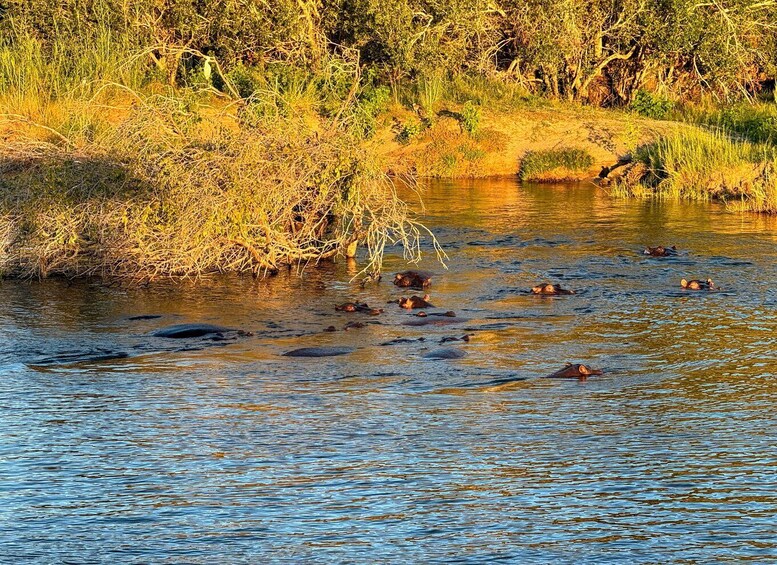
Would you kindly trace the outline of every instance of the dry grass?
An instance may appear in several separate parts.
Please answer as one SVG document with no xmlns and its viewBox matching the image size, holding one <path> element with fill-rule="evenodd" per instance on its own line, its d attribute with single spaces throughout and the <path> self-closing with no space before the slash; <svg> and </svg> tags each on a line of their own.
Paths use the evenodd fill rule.
<svg viewBox="0 0 777 565">
<path fill-rule="evenodd" d="M 402 244 L 408 259 L 417 259 L 422 226 L 416 222 L 353 124 L 364 112 L 357 97 L 360 80 L 359 59 L 345 53 L 323 61 L 317 73 L 281 65 L 285 80 L 269 80 L 270 74 L 225 74 L 217 60 L 187 48 L 159 45 L 139 49 L 130 35 L 99 25 L 92 34 L 52 38 L 46 45 L 30 33 L 18 32 L 0 39 L 0 275 L 26 277 L 99 275 L 146 279 L 163 276 L 195 276 L 213 272 L 271 272 L 286 264 L 314 262 L 336 256 L 357 241 L 366 251 L 365 273 L 379 271 L 385 245 Z M 152 53 L 179 62 L 184 54 L 209 63 L 207 77 L 202 68 L 187 70 L 186 87 L 176 87 L 152 65 Z"/>
<path fill-rule="evenodd" d="M 507 140 L 504 134 L 495 130 L 484 128 L 472 135 L 463 130 L 456 120 L 442 117 L 420 136 L 417 144 L 412 150 L 417 174 L 423 177 L 466 178 L 477 178 L 491 175 L 492 168 L 490 162 L 491 157 L 503 150 Z"/>
<path fill-rule="evenodd" d="M 400 242 L 411 259 L 417 257 L 422 226 L 413 221 L 407 207 L 396 195 L 393 185 L 357 140 L 332 123 L 309 127 L 310 118 L 246 120 L 247 103 L 213 104 L 209 95 L 167 96 L 133 94 L 129 106 L 84 101 L 69 118 L 84 125 L 70 129 L 71 137 L 54 128 L 6 117 L 4 129 L 14 141 L 0 148 L 0 245 L 0 267 L 4 276 L 95 275 L 148 279 L 161 276 L 194 276 L 214 272 L 272 272 L 284 264 L 317 261 L 335 256 L 357 239 L 367 249 L 367 271 L 378 271 L 385 245 Z"/>
</svg>

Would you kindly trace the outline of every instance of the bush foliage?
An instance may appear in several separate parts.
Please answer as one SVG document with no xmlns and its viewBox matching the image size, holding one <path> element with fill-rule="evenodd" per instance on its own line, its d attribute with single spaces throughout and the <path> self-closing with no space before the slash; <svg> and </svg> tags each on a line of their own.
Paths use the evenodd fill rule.
<svg viewBox="0 0 777 565">
<path fill-rule="evenodd" d="M 229 73 L 242 66 L 266 72 L 277 62 L 315 73 L 334 56 L 358 57 L 359 63 L 383 84 L 396 88 L 403 80 L 466 73 L 494 76 L 522 86 L 526 91 L 603 105 L 628 105 L 645 89 L 686 99 L 709 91 L 725 99 L 754 91 L 775 78 L 777 25 L 777 0 L 725 0 L 704 4 L 689 0 L 495 0 L 491 3 L 480 0 L 280 0 L 268 2 L 177 0 L 1 0 L 0 5 L 0 40 L 5 46 L 32 39 L 38 42 L 45 56 L 68 57 L 61 49 L 79 49 L 87 38 L 110 38 L 124 49 L 131 47 L 145 54 L 140 58 L 147 76 L 163 77 L 170 83 L 184 83 L 204 67 L 208 57 L 215 57 Z M 246 93 L 246 81 L 240 80 L 241 94 Z"/>
</svg>

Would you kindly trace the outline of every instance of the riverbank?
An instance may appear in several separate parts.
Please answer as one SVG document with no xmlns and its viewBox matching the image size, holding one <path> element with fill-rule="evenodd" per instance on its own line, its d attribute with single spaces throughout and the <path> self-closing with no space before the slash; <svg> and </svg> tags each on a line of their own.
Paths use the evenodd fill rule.
<svg viewBox="0 0 777 565">
<path fill-rule="evenodd" d="M 390 115 L 390 124 L 379 133 L 373 144 L 392 170 L 435 178 L 473 178 L 499 176 L 517 176 L 526 181 L 541 182 L 583 181 L 596 178 L 604 167 L 610 167 L 632 155 L 638 147 L 654 142 L 662 136 L 682 129 L 682 124 L 645 118 L 627 111 L 609 110 L 544 100 L 532 100 L 513 107 L 479 111 L 477 127 L 468 129 L 464 121 L 464 108 L 454 104 L 440 104 L 431 117 L 399 108 Z M 416 123 L 418 130 L 410 139 L 402 140 L 402 131 Z M 547 163 L 537 166 L 538 157 L 548 156 Z"/>
<path fill-rule="evenodd" d="M 23 111 L 6 100 L 0 109 L 0 275 L 30 277 L 93 275 L 147 280 L 162 276 L 188 277 L 215 272 L 273 273 L 285 265 L 314 262 L 352 254 L 360 245 L 365 275 L 379 271 L 385 245 L 401 243 L 411 259 L 418 257 L 423 227 L 395 192 L 392 178 L 468 178 L 514 176 L 528 182 L 596 181 L 618 196 L 721 199 L 737 210 L 777 211 L 777 181 L 774 146 L 767 142 L 749 142 L 713 128 L 642 117 L 634 112 L 599 109 L 529 97 L 490 106 L 439 100 L 423 108 L 387 102 L 373 105 L 347 98 L 327 114 L 309 101 L 282 96 L 260 103 L 208 89 L 177 90 L 159 85 L 139 91 L 107 84 L 88 98 L 61 100 Z"/>
<path fill-rule="evenodd" d="M 631 111 L 601 109 L 549 101 L 535 100 L 511 108 L 482 112 L 477 116 L 476 127 L 467 127 L 466 107 L 442 104 L 431 117 L 405 111 L 392 116 L 394 127 L 381 133 L 375 145 L 396 170 L 430 178 L 473 178 L 499 176 L 516 176 L 523 181 L 534 182 L 593 181 L 617 197 L 660 198 L 722 201 L 732 211 L 777 214 L 777 107 L 773 104 L 740 105 L 703 111 L 690 107 L 675 112 L 674 119 L 649 119 Z M 409 139 L 401 138 L 409 124 L 417 124 L 415 134 Z"/>
</svg>

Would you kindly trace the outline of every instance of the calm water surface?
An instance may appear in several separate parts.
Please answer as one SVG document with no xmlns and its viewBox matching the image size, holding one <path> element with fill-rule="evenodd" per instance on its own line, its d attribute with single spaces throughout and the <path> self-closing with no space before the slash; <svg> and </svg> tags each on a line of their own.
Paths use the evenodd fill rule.
<svg viewBox="0 0 777 565">
<path fill-rule="evenodd" d="M 411 315 L 386 302 L 401 295 L 389 281 L 360 290 L 342 263 L 270 279 L 230 278 L 131 289 L 90 284 L 0 282 L 0 561 L 9 563 L 434 562 L 709 562 L 777 561 L 777 276 L 775 219 L 728 214 L 716 206 L 612 200 L 589 186 L 518 186 L 510 181 L 434 184 L 425 195 L 425 220 L 448 252 L 447 271 L 429 254 L 422 266 L 435 272 L 432 302 L 467 320 L 452 326 L 408 327 Z M 254 331 L 254 336 L 234 341 L 168 340 L 148 335 L 157 328 L 184 322 L 214 323 Z M 568 362 L 583 362 L 605 369 L 606 375 L 583 382 L 538 379 Z M 292 348 L 327 345 L 353 347 L 351 355 L 324 359 L 297 359 L 279 356 Z M 471 342 L 447 344 L 467 353 L 463 359 L 443 361 L 422 358 L 444 337 L 472 334 Z M 333 306 L 354 298 L 387 308 L 378 318 L 335 312 Z M 540 299 L 525 290 L 545 279 L 579 291 L 575 296 Z M 724 289 L 714 293 L 681 291 L 678 280 L 710 277 Z M 670 259 L 646 258 L 639 253 L 647 245 L 676 244 L 682 253 Z M 349 332 L 323 333 L 325 327 L 357 320 L 379 322 Z M 400 251 L 391 251 L 385 272 L 404 269 Z M 422 338 L 426 341 L 380 346 L 393 338 Z M 159 313 L 161 319 L 130 321 L 128 316 Z"/>
</svg>

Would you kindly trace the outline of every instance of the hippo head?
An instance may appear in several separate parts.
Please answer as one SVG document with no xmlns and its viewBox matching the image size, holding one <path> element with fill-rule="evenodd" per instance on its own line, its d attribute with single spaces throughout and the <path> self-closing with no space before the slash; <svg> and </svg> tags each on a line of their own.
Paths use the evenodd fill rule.
<svg viewBox="0 0 777 565">
<path fill-rule="evenodd" d="M 552 294 L 556 292 L 556 287 L 552 284 L 547 283 L 543 283 L 532 288 L 532 292 L 535 294 Z"/>
</svg>

